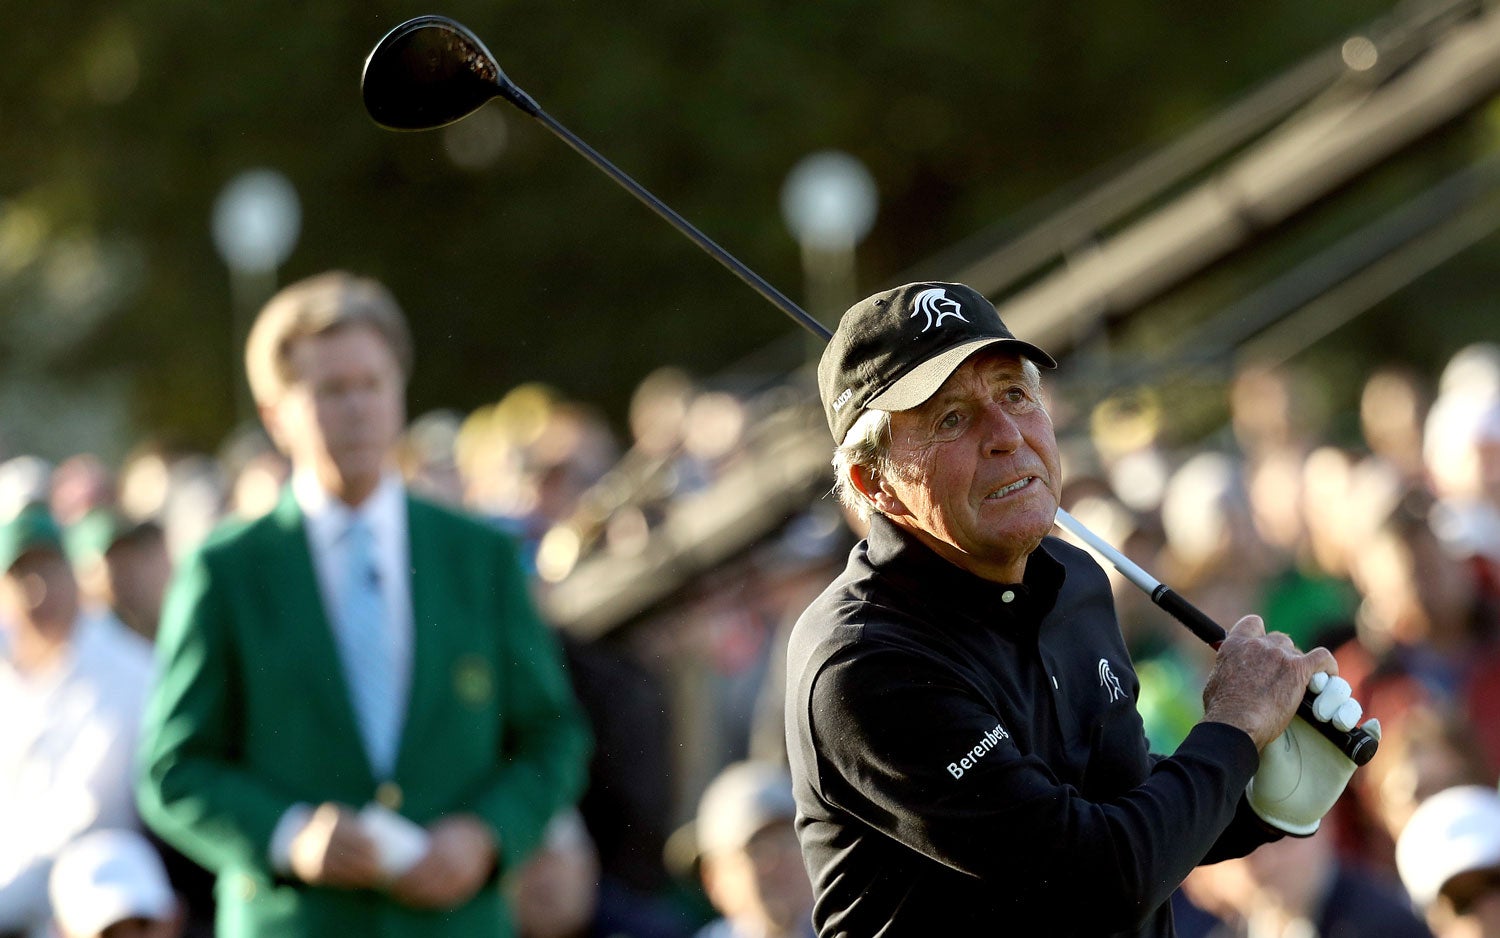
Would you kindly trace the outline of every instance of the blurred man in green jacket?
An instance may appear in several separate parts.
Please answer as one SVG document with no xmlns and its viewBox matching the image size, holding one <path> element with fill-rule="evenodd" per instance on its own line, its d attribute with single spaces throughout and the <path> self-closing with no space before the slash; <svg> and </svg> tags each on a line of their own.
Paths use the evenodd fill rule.
<svg viewBox="0 0 1500 938">
<path fill-rule="evenodd" d="M 139 799 L 143 817 L 163 838 L 217 873 L 217 932 L 224 936 L 504 936 L 512 929 L 494 878 L 532 851 L 554 811 L 582 793 L 590 741 L 552 637 L 534 612 L 512 541 L 481 523 L 410 495 L 393 467 L 412 352 L 406 323 L 392 295 L 374 281 L 335 271 L 284 288 L 261 312 L 247 341 L 246 370 L 263 422 L 293 465 L 293 479 L 269 516 L 220 529 L 182 566 L 167 597 L 159 639 L 160 678 L 145 719 Z"/>
</svg>

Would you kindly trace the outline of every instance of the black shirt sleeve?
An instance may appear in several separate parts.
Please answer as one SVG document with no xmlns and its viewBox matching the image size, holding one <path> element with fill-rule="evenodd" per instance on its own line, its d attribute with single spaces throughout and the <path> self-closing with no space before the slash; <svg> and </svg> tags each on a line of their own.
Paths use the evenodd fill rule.
<svg viewBox="0 0 1500 938">
<path fill-rule="evenodd" d="M 848 645 L 827 660 L 813 682 L 806 715 L 812 734 L 822 797 L 884 835 L 958 873 L 991 883 L 1011 897 L 1020 920 L 1052 921 L 1061 927 L 1129 928 L 1160 906 L 1227 827 L 1259 758 L 1249 737 L 1232 727 L 1212 723 L 1197 726 L 1172 757 L 1157 760 L 1143 783 L 1109 802 L 1089 802 L 1072 786 L 1062 783 L 1041 758 L 1021 752 L 1005 725 L 1005 717 L 944 661 L 873 642 Z"/>
</svg>

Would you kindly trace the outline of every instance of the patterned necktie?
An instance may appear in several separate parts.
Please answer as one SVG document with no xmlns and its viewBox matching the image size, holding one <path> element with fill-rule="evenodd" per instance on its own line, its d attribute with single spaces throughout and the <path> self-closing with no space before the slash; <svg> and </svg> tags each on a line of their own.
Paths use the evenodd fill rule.
<svg viewBox="0 0 1500 938">
<path fill-rule="evenodd" d="M 356 517 L 343 536 L 344 564 L 340 580 L 339 611 L 339 644 L 344 670 L 365 748 L 377 778 L 388 778 L 393 771 L 402 713 L 395 692 L 396 680 L 394 656 L 388 634 L 391 626 L 374 557 L 374 538 L 366 520 Z"/>
</svg>

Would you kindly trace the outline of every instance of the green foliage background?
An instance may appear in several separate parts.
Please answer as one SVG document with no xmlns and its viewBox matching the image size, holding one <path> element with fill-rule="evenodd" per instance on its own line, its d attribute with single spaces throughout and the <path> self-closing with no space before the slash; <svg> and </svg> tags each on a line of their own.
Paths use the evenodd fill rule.
<svg viewBox="0 0 1500 938">
<path fill-rule="evenodd" d="M 213 448 L 234 424 L 236 361 L 229 277 L 209 237 L 209 215 L 218 190 L 240 170 L 267 165 L 287 174 L 302 197 L 303 232 L 280 282 L 340 266 L 389 282 L 414 320 L 419 353 L 410 409 L 479 406 L 521 381 L 544 380 L 619 417 L 632 388 L 651 368 L 672 362 L 707 375 L 797 328 L 535 124 L 495 102 L 508 131 L 504 154 L 481 170 L 460 169 L 447 157 L 443 133 L 392 135 L 373 126 L 358 101 L 362 59 L 384 31 L 416 13 L 440 12 L 463 21 L 487 42 L 512 78 L 546 109 L 786 293 L 801 297 L 800 256 L 780 217 L 777 194 L 788 169 L 805 153 L 832 146 L 859 156 L 877 178 L 882 200 L 876 229 L 860 251 L 860 290 L 876 288 L 944 247 L 997 224 L 1103 166 L 1165 141 L 1294 62 L 1388 12 L 1387 2 L 1083 0 L 941 4 L 893 0 L 734 0 L 652 3 L 311 0 L 209 5 L 172 0 L 51 0 L 42 6 L 7 0 L 0 83 L 0 373 L 93 388 L 124 413 L 129 437 L 163 436 Z M 73 437 L 26 428 L 23 397 L 10 397 L 0 450 L 72 446 Z M 1489 301 L 1472 283 L 1456 302 L 1471 309 Z M 106 454 L 131 439 L 99 442 Z M 1447 146 L 1467 155 L 1472 140 Z"/>
</svg>

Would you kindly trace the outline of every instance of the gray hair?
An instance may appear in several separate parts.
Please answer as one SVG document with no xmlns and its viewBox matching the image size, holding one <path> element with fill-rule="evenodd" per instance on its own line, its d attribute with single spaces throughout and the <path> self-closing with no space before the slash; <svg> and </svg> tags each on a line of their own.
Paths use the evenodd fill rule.
<svg viewBox="0 0 1500 938">
<path fill-rule="evenodd" d="M 871 501 L 849 481 L 850 470 L 854 467 L 869 469 L 878 475 L 887 468 L 891 441 L 891 412 L 867 408 L 850 428 L 843 441 L 834 451 L 832 462 L 835 472 L 834 494 L 845 508 L 855 513 L 861 521 L 868 521 L 874 507 Z"/>
<path fill-rule="evenodd" d="M 834 452 L 832 460 L 835 476 L 833 493 L 844 507 L 855 513 L 861 521 L 868 521 L 872 512 L 877 510 L 871 500 L 849 481 L 851 469 L 858 467 L 867 470 L 875 477 L 896 470 L 890 458 L 892 440 L 890 411 L 867 409 L 856 420 Z M 1041 398 L 1041 378 L 1038 366 L 1029 359 L 1021 358 L 1023 374 L 1027 384 Z"/>
</svg>

